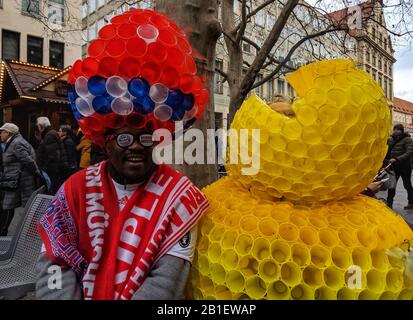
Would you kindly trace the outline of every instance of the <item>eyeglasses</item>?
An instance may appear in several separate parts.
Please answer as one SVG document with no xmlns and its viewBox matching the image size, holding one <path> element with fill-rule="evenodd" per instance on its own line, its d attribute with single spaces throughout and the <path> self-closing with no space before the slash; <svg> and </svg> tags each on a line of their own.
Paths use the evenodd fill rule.
<svg viewBox="0 0 413 320">
<path fill-rule="evenodd" d="M 116 138 L 116 141 L 119 147 L 123 148 L 127 148 L 131 146 L 136 141 L 138 141 L 141 146 L 145 147 L 149 147 L 153 146 L 154 143 L 152 134 L 142 134 L 136 135 L 136 136 L 130 133 L 119 133 L 121 134 L 112 135 L 108 136 L 107 141 L 111 140 Z"/>
</svg>

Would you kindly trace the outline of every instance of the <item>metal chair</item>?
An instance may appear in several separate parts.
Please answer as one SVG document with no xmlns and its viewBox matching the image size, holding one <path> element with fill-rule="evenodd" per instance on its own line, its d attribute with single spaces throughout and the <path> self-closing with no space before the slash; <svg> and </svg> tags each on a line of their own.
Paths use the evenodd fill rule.
<svg viewBox="0 0 413 320">
<path fill-rule="evenodd" d="M 36 274 L 35 269 L 35 265 L 41 249 L 41 240 L 37 230 L 37 225 L 40 217 L 45 211 L 50 204 L 53 197 L 48 195 L 38 194 L 42 191 L 37 190 L 29 200 L 25 208 L 25 215 L 16 233 L 11 242 L 9 250 L 4 254 L 0 256 L 0 299 L 14 300 L 23 297 L 27 292 L 35 290 Z"/>
</svg>

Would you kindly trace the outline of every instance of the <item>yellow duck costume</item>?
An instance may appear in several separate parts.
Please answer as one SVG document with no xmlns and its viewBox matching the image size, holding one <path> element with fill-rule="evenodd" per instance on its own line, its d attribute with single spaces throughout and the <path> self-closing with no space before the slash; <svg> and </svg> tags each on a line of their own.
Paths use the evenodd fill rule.
<svg viewBox="0 0 413 320">
<path fill-rule="evenodd" d="M 260 128 L 260 168 L 257 175 L 241 175 L 242 165 L 232 164 L 226 165 L 230 175 L 206 187 L 204 191 L 210 202 L 210 208 L 200 224 L 198 243 L 188 290 L 190 298 L 199 299 L 413 299 L 412 255 L 408 251 L 413 232 L 402 218 L 379 201 L 359 194 L 373 179 L 380 167 L 387 149 L 386 141 L 391 127 L 390 113 L 382 89 L 367 73 L 356 68 L 353 62 L 345 60 L 333 60 L 313 63 L 301 68 L 286 78 L 300 96 L 291 106 L 295 116 L 289 117 L 275 111 L 255 95 L 250 96 L 237 112 L 231 127 L 235 130 Z"/>
</svg>

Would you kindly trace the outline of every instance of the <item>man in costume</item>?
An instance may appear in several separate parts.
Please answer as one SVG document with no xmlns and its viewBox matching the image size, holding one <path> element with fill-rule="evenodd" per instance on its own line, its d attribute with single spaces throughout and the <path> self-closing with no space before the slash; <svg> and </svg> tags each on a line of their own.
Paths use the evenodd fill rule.
<svg viewBox="0 0 413 320">
<path fill-rule="evenodd" d="M 186 99 L 174 104 L 168 100 L 159 105 L 159 96 L 152 94 L 158 88 L 166 89 L 166 83 L 161 85 L 145 78 L 145 74 L 137 73 L 116 81 L 129 81 L 129 93 L 121 98 L 112 99 L 114 89 L 100 94 L 94 85 L 111 81 L 104 76 L 87 78 L 76 75 L 76 62 L 70 79 L 69 96 L 76 117 L 83 132 L 93 141 L 105 148 L 108 159 L 76 173 L 63 184 L 52 201 L 51 205 L 40 219 L 39 230 L 44 245 L 37 264 L 38 279 L 36 289 L 37 299 L 182 299 L 190 268 L 197 236 L 196 225 L 208 207 L 207 199 L 187 178 L 165 164 L 156 164 L 152 156 L 155 144 L 154 133 L 157 128 L 171 129 L 175 121 L 182 120 L 186 123 L 193 123 L 195 116 L 187 110 L 193 107 L 198 93 L 183 93 L 176 87 L 167 89 L 168 96 L 182 96 L 191 98 L 186 110 L 180 110 Z M 162 26 L 174 24 L 163 15 L 149 10 L 135 10 L 114 18 L 111 22 L 137 20 L 154 21 L 165 20 Z M 132 105 L 132 93 L 136 97 L 133 101 L 133 111 L 124 109 Z M 197 110 L 202 111 L 203 105 L 198 102 Z M 58 270 L 61 280 L 51 270 Z M 113 100 L 112 104 L 104 105 L 106 100 Z M 139 25 L 132 24 L 131 28 L 139 29 Z M 82 81 L 88 85 L 81 90 Z M 54 280 L 61 282 L 50 286 Z M 159 35 L 165 30 L 160 28 Z M 90 63 L 86 58 L 83 63 Z M 155 25 L 149 27 L 155 30 Z"/>
</svg>

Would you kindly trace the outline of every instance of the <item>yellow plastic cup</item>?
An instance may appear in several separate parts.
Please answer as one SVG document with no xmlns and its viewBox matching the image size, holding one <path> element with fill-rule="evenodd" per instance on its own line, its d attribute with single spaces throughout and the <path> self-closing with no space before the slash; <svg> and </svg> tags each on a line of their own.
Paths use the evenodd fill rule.
<svg viewBox="0 0 413 320">
<path fill-rule="evenodd" d="M 370 251 L 363 247 L 354 247 L 352 251 L 353 264 L 358 266 L 364 271 L 366 271 L 370 269 L 372 265 L 370 253 Z"/>
<path fill-rule="evenodd" d="M 219 225 L 215 225 L 213 229 L 210 231 L 209 236 L 210 241 L 217 242 L 219 242 L 221 239 L 224 233 L 225 229 L 224 227 Z"/>
<path fill-rule="evenodd" d="M 270 259 L 266 259 L 261 261 L 260 260 L 258 267 L 258 271 L 261 278 L 266 282 L 273 282 L 279 278 L 279 275 L 280 271 L 279 266 L 274 260 Z"/>
<path fill-rule="evenodd" d="M 310 253 L 311 255 L 311 260 L 314 265 L 320 268 L 324 268 L 330 265 L 331 259 L 331 257 L 330 250 L 323 246 L 317 245 L 311 247 Z"/>
<path fill-rule="evenodd" d="M 382 293 L 381 294 L 379 298 L 379 300 L 393 300 L 397 299 L 397 293 L 389 291 L 386 291 Z"/>
<path fill-rule="evenodd" d="M 249 278 L 248 278 L 245 283 L 245 290 L 248 295 L 253 299 L 262 299 L 265 295 L 267 291 L 267 287 L 266 283 L 259 277 L 257 276 L 253 276 Z"/>
<path fill-rule="evenodd" d="M 341 246 L 337 246 L 332 249 L 332 260 L 335 265 L 339 268 L 342 269 L 346 269 L 350 267 L 352 263 L 352 257 L 350 251 L 345 248 Z"/>
<path fill-rule="evenodd" d="M 359 294 L 359 290 L 350 289 L 346 287 L 342 287 L 344 288 L 339 289 L 337 293 L 337 299 L 340 300 L 357 300 Z"/>
<path fill-rule="evenodd" d="M 264 238 L 257 238 L 254 242 L 252 249 L 252 255 L 258 260 L 266 259 L 267 258 L 270 256 L 270 242 Z"/>
<path fill-rule="evenodd" d="M 367 289 L 363 289 L 365 290 L 361 291 L 358 297 L 359 300 L 378 300 L 380 296 L 380 293 L 372 291 L 373 290 Z"/>
<path fill-rule="evenodd" d="M 208 251 L 208 257 L 211 262 L 215 263 L 219 262 L 221 255 L 221 247 L 220 243 L 213 243 L 209 246 Z"/>
<path fill-rule="evenodd" d="M 386 281 L 386 289 L 391 291 L 394 292 L 399 292 L 401 289 L 403 285 L 404 276 L 402 271 L 398 269 L 392 269 L 387 272 Z"/>
<path fill-rule="evenodd" d="M 209 274 L 209 263 L 208 259 L 205 255 L 201 254 L 199 254 L 195 264 L 195 267 L 198 268 L 199 272 L 203 275 L 205 275 L 205 276 Z"/>
<path fill-rule="evenodd" d="M 223 249 L 235 248 L 234 247 L 235 243 L 237 239 L 238 233 L 235 231 L 226 230 L 221 240 L 221 245 Z"/>
<path fill-rule="evenodd" d="M 224 267 L 225 268 L 229 270 L 231 269 L 235 269 L 237 267 L 239 258 L 235 251 L 232 249 L 228 249 L 224 251 L 223 252 L 221 256 L 221 262 Z"/>
<path fill-rule="evenodd" d="M 209 245 L 209 241 L 208 237 L 204 236 L 201 236 L 196 248 L 200 254 L 201 253 L 206 254 L 208 250 Z"/>
<path fill-rule="evenodd" d="M 228 288 L 233 292 L 241 292 L 244 290 L 245 284 L 245 279 L 242 273 L 236 270 L 230 270 L 226 275 L 226 277 L 225 282 Z"/>
<path fill-rule="evenodd" d="M 281 238 L 287 241 L 293 241 L 297 240 L 299 235 L 299 231 L 297 227 L 294 225 L 290 223 L 284 223 L 279 226 L 279 234 Z"/>
<path fill-rule="evenodd" d="M 276 220 L 271 218 L 263 218 L 259 223 L 259 230 L 261 235 L 268 237 L 272 237 L 276 235 L 278 231 L 278 224 Z"/>
<path fill-rule="evenodd" d="M 300 237 L 301 241 L 302 241 L 309 246 L 315 245 L 318 241 L 318 235 L 317 230 L 309 226 L 308 227 L 304 227 L 300 229 Z"/>
<path fill-rule="evenodd" d="M 321 287 L 316 289 L 315 292 L 315 299 L 318 300 L 336 300 L 337 298 L 337 290 L 332 289 L 328 287 L 323 286 Z"/>
<path fill-rule="evenodd" d="M 367 272 L 366 276 L 367 280 L 367 287 L 371 290 L 375 292 L 382 293 L 386 286 L 386 273 L 380 271 L 376 269 L 372 269 Z"/>
<path fill-rule="evenodd" d="M 253 238 L 250 236 L 246 234 L 242 234 L 238 236 L 238 237 L 235 244 L 235 251 L 240 255 L 246 255 L 251 251 L 253 244 Z"/>
<path fill-rule="evenodd" d="M 268 299 L 273 300 L 288 300 L 290 296 L 290 291 L 289 287 L 282 281 L 280 280 L 274 282 L 269 285 L 267 291 L 267 295 Z"/>
<path fill-rule="evenodd" d="M 294 286 L 300 283 L 302 279 L 301 270 L 299 266 L 295 263 L 290 261 L 285 263 L 281 266 L 281 277 L 284 282 L 288 285 L 290 286 Z"/>
<path fill-rule="evenodd" d="M 359 245 L 357 238 L 354 231 L 352 229 L 348 228 L 342 228 L 338 230 L 338 235 L 341 243 L 348 247 L 352 248 L 353 247 Z"/>
<path fill-rule="evenodd" d="M 209 233 L 215 225 L 213 221 L 207 218 L 203 220 L 201 228 L 201 234 L 205 236 L 209 234 Z"/>
<path fill-rule="evenodd" d="M 305 245 L 299 243 L 295 243 L 292 247 L 291 251 L 292 255 L 292 259 L 295 263 L 301 267 L 306 266 L 310 263 L 311 259 L 310 249 Z"/>
<path fill-rule="evenodd" d="M 398 298 L 398 300 L 412 300 L 413 298 L 413 289 L 404 289 L 399 293 Z"/>
<path fill-rule="evenodd" d="M 283 263 L 289 259 L 291 255 L 291 249 L 289 245 L 285 241 L 281 240 L 276 240 L 271 243 L 270 251 L 271 249 L 271 255 L 279 264 Z"/>
<path fill-rule="evenodd" d="M 247 215 L 249 216 L 242 217 L 240 221 L 240 228 L 246 233 L 252 233 L 257 230 L 259 221 L 257 217 L 251 215 Z"/>
<path fill-rule="evenodd" d="M 232 293 L 229 291 L 227 287 L 221 285 L 215 287 L 215 296 L 217 300 L 231 300 L 233 297 Z"/>
<path fill-rule="evenodd" d="M 313 265 L 308 265 L 310 266 L 305 267 L 303 271 L 303 281 L 308 285 L 311 287 L 315 288 L 320 287 L 323 283 L 323 270 Z"/>
<path fill-rule="evenodd" d="M 371 251 L 371 254 L 372 266 L 377 269 L 382 271 L 386 271 L 390 268 L 390 264 L 388 258 L 388 257 L 384 249 L 379 249 Z"/>
<path fill-rule="evenodd" d="M 337 290 L 343 287 L 345 283 L 344 278 L 345 280 L 345 273 L 346 271 L 338 269 L 337 267 L 331 266 L 327 268 L 326 268 L 323 273 L 324 283 L 329 287 Z"/>
<path fill-rule="evenodd" d="M 338 244 L 339 240 L 336 231 L 328 228 L 324 228 L 324 229 L 319 230 L 319 238 L 321 243 L 328 247 L 332 247 Z"/>
<path fill-rule="evenodd" d="M 216 263 L 214 264 L 212 264 L 210 268 L 211 268 L 210 272 L 211 276 L 211 280 L 216 284 L 223 285 L 225 282 L 226 273 L 225 270 L 220 264 Z"/>
<path fill-rule="evenodd" d="M 373 230 L 367 228 L 363 228 L 357 231 L 357 235 L 358 239 L 362 246 L 363 246 L 370 249 L 378 247 L 377 246 L 377 236 L 374 232 Z"/>
<path fill-rule="evenodd" d="M 291 289 L 291 296 L 293 300 L 313 300 L 314 298 L 314 289 L 305 284 L 300 284 Z"/>
<path fill-rule="evenodd" d="M 258 261 L 251 255 L 247 255 L 239 258 L 238 266 L 238 270 L 242 273 L 245 279 L 257 274 L 258 272 Z"/>
</svg>

